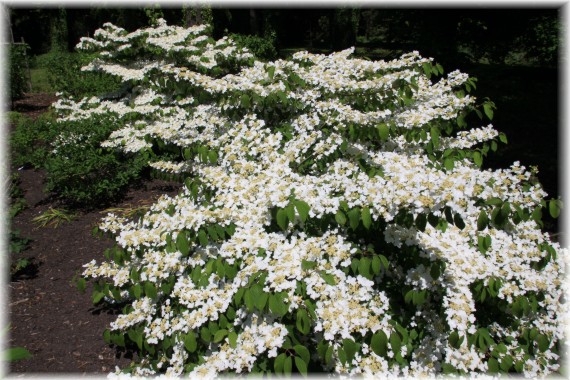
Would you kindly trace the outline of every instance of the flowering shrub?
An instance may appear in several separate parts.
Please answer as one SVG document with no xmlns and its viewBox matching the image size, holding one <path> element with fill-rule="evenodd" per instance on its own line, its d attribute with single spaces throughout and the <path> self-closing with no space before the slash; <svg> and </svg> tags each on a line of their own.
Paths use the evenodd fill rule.
<svg viewBox="0 0 570 380">
<path fill-rule="evenodd" d="M 100 54 L 86 69 L 110 73 L 122 79 L 129 91 L 116 100 L 62 100 L 58 105 L 62 120 L 82 119 L 109 113 L 126 122 L 102 145 L 149 156 L 154 169 L 179 176 L 186 185 L 178 196 L 160 198 L 141 219 L 131 221 L 110 213 L 99 228 L 116 237 L 116 247 L 105 252 L 106 261 L 88 263 L 82 276 L 96 280 L 92 301 L 120 304 L 125 309 L 103 334 L 108 343 L 137 349 L 140 360 L 122 371 L 136 375 L 214 375 L 226 372 L 333 372 L 345 374 L 408 375 L 485 372 L 518 372 L 530 377 L 558 371 L 566 308 L 561 298 L 567 252 L 540 230 L 545 193 L 518 162 L 506 170 L 481 170 L 483 158 L 506 138 L 490 125 L 470 129 L 478 116 L 492 118 L 494 106 L 490 101 L 479 104 L 469 93 L 476 81 L 455 70 L 444 77 L 442 67 L 414 52 L 388 62 L 351 58 L 351 49 L 326 56 L 299 52 L 288 61 L 258 62 L 227 38 L 215 41 L 208 37 L 204 25 L 185 29 L 160 22 L 157 26 L 129 33 L 108 23 L 90 39 L 83 39 L 79 47 Z"/>
</svg>

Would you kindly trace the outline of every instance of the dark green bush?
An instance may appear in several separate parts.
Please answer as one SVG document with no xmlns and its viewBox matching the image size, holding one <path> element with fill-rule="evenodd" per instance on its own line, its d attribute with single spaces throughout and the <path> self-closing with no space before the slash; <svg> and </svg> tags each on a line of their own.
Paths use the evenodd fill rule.
<svg viewBox="0 0 570 380">
<path fill-rule="evenodd" d="M 27 207 L 22 190 L 19 185 L 20 183 L 20 179 L 18 173 L 10 174 L 8 186 L 8 193 L 10 202 L 10 206 L 8 212 L 8 218 L 10 226 L 9 235 L 10 269 L 10 274 L 13 275 L 24 269 L 30 264 L 29 260 L 20 256 L 20 255 L 28 246 L 30 239 L 20 235 L 20 231 L 13 228 L 13 218 Z"/>
<path fill-rule="evenodd" d="M 11 138 L 11 152 L 13 166 L 30 166 L 34 168 L 45 168 L 47 172 L 46 191 L 52 192 L 73 206 L 82 207 L 89 207 L 110 201 L 121 195 L 130 185 L 140 178 L 148 161 L 146 154 L 130 155 L 110 149 L 101 148 L 101 144 L 115 128 L 119 128 L 118 122 L 107 116 L 100 116 L 83 121 L 65 122 L 56 122 L 52 114 L 46 114 L 35 120 L 27 118 L 19 121 Z"/>
<path fill-rule="evenodd" d="M 267 61 L 272 60 L 277 58 L 278 53 L 275 47 L 275 43 L 276 37 L 275 32 L 271 34 L 263 37 L 253 35 L 237 34 L 231 34 L 230 36 L 236 43 L 239 47 L 246 48 L 259 60 Z"/>
<path fill-rule="evenodd" d="M 57 126 L 59 133 L 45 161 L 45 167 L 47 171 L 46 190 L 57 194 L 74 206 L 91 207 L 106 203 L 117 198 L 132 184 L 140 178 L 149 159 L 147 153 L 129 154 L 110 149 L 103 149 L 100 145 L 114 129 L 118 128 L 117 121 L 111 119 L 107 116 L 99 116 L 88 120 L 69 122 L 58 122 Z"/>
<path fill-rule="evenodd" d="M 58 92 L 62 92 L 68 95 L 79 97 L 100 95 L 115 91 L 120 87 L 120 82 L 114 77 L 107 74 L 81 71 L 81 67 L 92 61 L 93 57 L 89 54 L 77 52 L 72 53 L 59 51 L 52 51 L 37 60 L 36 65 L 47 69 L 49 82 L 52 87 Z"/>
<path fill-rule="evenodd" d="M 27 61 L 27 52 L 30 47 L 26 44 L 10 44 L 9 52 L 10 64 L 9 71 L 10 69 L 10 99 L 15 100 L 20 99 L 28 89 L 28 81 L 26 73 Z"/>
<path fill-rule="evenodd" d="M 26 166 L 30 166 L 34 168 L 43 168 L 46 157 L 49 152 L 49 141 L 53 141 L 58 132 L 57 126 L 52 125 L 56 122 L 53 113 L 49 112 L 40 116 L 36 120 L 17 114 L 10 118 L 10 122 L 15 124 L 15 128 L 11 135 L 10 146 L 12 164 L 17 167 Z"/>
</svg>

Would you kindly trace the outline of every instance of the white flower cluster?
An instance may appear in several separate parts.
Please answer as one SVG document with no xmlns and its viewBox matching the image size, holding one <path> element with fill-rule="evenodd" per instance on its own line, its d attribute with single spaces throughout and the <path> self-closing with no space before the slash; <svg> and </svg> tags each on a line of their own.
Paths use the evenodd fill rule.
<svg viewBox="0 0 570 380">
<path fill-rule="evenodd" d="M 80 46 L 111 53 L 139 38 L 165 52 L 187 53 L 189 68 L 164 63 L 160 52 L 156 61 L 122 66 L 100 61 L 89 67 L 118 74 L 125 80 L 148 80 L 149 88 L 140 85 L 128 98 L 114 101 L 61 101 L 57 105 L 65 119 L 84 118 L 98 113 L 135 114 L 138 120 L 114 132 L 104 145 L 134 152 L 149 148 L 153 138 L 189 151 L 181 162 L 157 161 L 150 166 L 169 173 L 188 173 L 201 184 L 196 190 L 190 181 L 178 197 L 163 196 L 140 221 L 128 221 L 109 214 L 100 229 L 113 233 L 126 258 L 120 263 L 88 263 L 83 276 L 106 279 L 124 290 L 144 283 L 157 293 L 155 297 L 133 297 L 123 292 L 133 311 L 118 317 L 111 327 L 118 332 L 142 325 L 149 346 L 172 338 L 171 355 L 154 363 L 143 358 L 135 373 L 142 376 L 166 371 L 166 375 L 181 375 L 190 357 L 180 337 L 225 319 L 231 309 L 236 316 L 226 329 L 237 336 L 233 343 L 228 335 L 209 345 L 190 375 L 212 376 L 225 371 L 248 372 L 261 357 L 276 358 L 290 333 L 272 303 L 264 314 L 244 306 L 233 309 L 236 297 L 244 298 L 243 289 L 258 290 L 256 300 L 279 295 L 288 316 L 306 312 L 310 346 L 323 341 L 332 347 L 332 362 L 322 367 L 340 373 L 382 376 L 417 376 L 437 374 L 445 364 L 464 372 L 488 372 L 490 355 L 469 342 L 469 338 L 487 332 L 494 344 L 505 341 L 499 359 L 521 362 L 525 376 L 547 375 L 559 369 L 559 357 L 554 346 L 564 338 L 567 310 L 562 301 L 562 282 L 569 253 L 551 240 L 530 217 L 514 222 L 515 215 L 531 215 L 546 195 L 539 185 L 530 185 L 530 173 L 517 163 L 504 170 L 481 170 L 469 158 L 456 158 L 452 167 L 443 168 L 426 154 L 427 145 L 443 133 L 437 125 L 457 118 L 460 112 L 475 104 L 475 98 L 454 92 L 469 78 L 457 71 L 434 83 L 424 75 L 422 67 L 432 63 L 415 52 L 389 62 L 351 58 L 352 49 L 326 56 L 300 52 L 288 61 L 255 64 L 236 73 L 215 77 L 196 68 L 212 69 L 231 57 L 241 61 L 248 56 L 226 39 L 211 43 L 201 34 L 205 27 L 181 28 L 161 25 L 129 34 L 109 24 L 91 40 L 83 40 Z M 511 306 L 526 296 L 540 295 L 534 310 L 510 324 L 479 321 L 481 300 L 476 298 L 476 284 L 490 288 L 501 279 L 494 298 Z M 498 136 L 491 125 L 441 137 L 435 151 L 471 149 Z M 416 311 L 402 321 L 401 287 L 426 297 L 412 304 Z M 370 249 L 371 244 L 383 250 L 389 265 L 366 276 L 367 257 L 379 259 Z M 516 342 L 527 338 L 530 326 L 542 341 L 530 343 L 534 355 L 527 355 Z M 362 342 L 350 360 L 341 360 L 345 341 Z M 400 345 L 399 324 L 422 334 Z M 277 233 L 274 210 L 287 210 L 284 227 Z M 354 235 L 359 225 L 373 225 L 378 236 Z M 390 336 L 383 355 L 370 336 Z M 167 82 L 192 90 L 177 100 Z M 501 225 L 491 220 L 497 212 L 507 221 Z M 200 92 L 208 95 L 207 104 L 197 104 Z M 318 221 L 337 220 L 317 229 Z M 482 210 L 489 221 L 481 222 Z M 461 341 L 451 343 L 454 333 Z M 406 138 L 413 131 L 419 138 Z"/>
</svg>

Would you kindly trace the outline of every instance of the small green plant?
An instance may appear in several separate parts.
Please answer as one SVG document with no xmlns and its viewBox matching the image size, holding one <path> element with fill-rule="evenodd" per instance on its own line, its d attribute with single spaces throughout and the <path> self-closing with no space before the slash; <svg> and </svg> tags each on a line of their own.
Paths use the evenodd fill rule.
<svg viewBox="0 0 570 380">
<path fill-rule="evenodd" d="M 0 360 L 11 362 L 14 361 L 26 359 L 32 357 L 31 353 L 27 349 L 23 347 L 11 347 L 3 350 L 0 354 Z M 10 328 L 10 324 L 2 331 L 2 335 L 5 335 Z"/>
<path fill-rule="evenodd" d="M 14 130 L 10 137 L 10 147 L 12 164 L 17 167 L 26 166 L 30 166 L 34 168 L 42 168 L 49 153 L 49 142 L 53 140 L 59 131 L 56 126 L 53 125 L 54 119 L 52 111 L 41 115 L 36 120 L 23 116 L 11 116 L 10 121 L 16 125 Z"/>
<path fill-rule="evenodd" d="M 50 207 L 49 209 L 40 215 L 31 220 L 40 227 L 45 227 L 50 226 L 55 228 L 66 222 L 71 222 L 75 218 L 75 214 L 72 213 L 64 209 L 56 209 Z"/>
<path fill-rule="evenodd" d="M 31 353 L 25 348 L 23 347 L 13 347 L 3 351 L 2 356 L 3 360 L 11 362 L 14 361 L 20 360 L 27 359 L 32 357 Z"/>
<path fill-rule="evenodd" d="M 67 52 L 54 50 L 37 60 L 37 68 L 46 68 L 49 85 L 56 91 L 64 93 L 68 95 L 77 97 L 101 95 L 115 91 L 120 87 L 120 83 L 115 77 L 106 74 L 87 72 L 82 72 L 81 67 L 85 65 L 93 59 L 91 55 L 84 53 L 75 52 L 71 53 Z"/>
<path fill-rule="evenodd" d="M 10 252 L 12 256 L 18 255 L 26 249 L 31 239 L 24 237 L 20 236 L 19 229 L 14 231 L 10 231 L 10 236 L 9 246 Z M 29 266 L 30 262 L 28 259 L 20 257 L 15 257 L 13 262 L 11 264 L 10 270 L 10 274 L 13 275 L 21 271 Z"/>
<path fill-rule="evenodd" d="M 20 236 L 20 231 L 10 229 L 9 236 L 9 249 L 12 261 L 10 269 L 10 274 L 13 275 L 26 268 L 30 263 L 28 259 L 20 257 L 19 256 L 27 247 L 31 239 Z M 10 207 L 8 212 L 9 220 L 12 221 L 14 217 L 27 207 L 26 201 L 23 197 L 23 193 L 19 185 L 19 175 L 15 173 L 10 176 L 9 185 Z"/>
<path fill-rule="evenodd" d="M 102 148 L 101 144 L 121 122 L 114 120 L 113 115 L 72 122 L 58 122 L 57 126 L 59 133 L 58 137 L 52 142 L 50 152 L 44 160 L 44 165 L 47 171 L 46 190 L 56 194 L 74 206 L 87 207 L 108 202 L 120 196 L 127 188 L 138 180 L 147 164 L 149 154 L 130 154 L 107 148 Z"/>
<path fill-rule="evenodd" d="M 46 191 L 54 193 L 71 205 L 83 207 L 112 200 L 117 197 L 139 178 L 147 165 L 148 155 L 130 154 L 111 149 L 103 149 L 100 145 L 112 131 L 124 123 L 116 120 L 110 115 L 72 122 L 55 122 L 52 111 L 34 120 L 30 118 L 11 116 L 17 126 L 11 136 L 11 156 L 13 165 L 17 167 L 30 166 L 34 168 L 43 168 L 47 170 Z"/>
<path fill-rule="evenodd" d="M 275 47 L 276 35 L 274 31 L 270 34 L 263 37 L 253 35 L 239 34 L 231 34 L 230 37 L 235 41 L 237 46 L 248 49 L 258 60 L 268 61 L 277 58 L 278 53 Z"/>
</svg>

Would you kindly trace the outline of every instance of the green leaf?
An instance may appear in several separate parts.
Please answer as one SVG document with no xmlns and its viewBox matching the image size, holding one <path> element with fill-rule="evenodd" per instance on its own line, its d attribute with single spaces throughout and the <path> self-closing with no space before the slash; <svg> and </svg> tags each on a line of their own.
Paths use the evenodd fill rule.
<svg viewBox="0 0 570 380">
<path fill-rule="evenodd" d="M 482 231 L 483 230 L 487 227 L 488 223 L 488 218 L 487 213 L 483 210 L 481 210 L 477 220 L 477 227 L 478 231 Z"/>
<path fill-rule="evenodd" d="M 319 272 L 320 275 L 328 285 L 336 285 L 336 281 L 333 275 L 330 274 L 323 270 Z"/>
<path fill-rule="evenodd" d="M 506 144 L 508 143 L 507 136 L 503 133 L 499 133 L 499 139 L 502 143 Z"/>
<path fill-rule="evenodd" d="M 465 224 L 460 214 L 456 213 L 455 212 L 453 219 L 454 224 L 461 230 L 462 230 L 465 228 Z"/>
<path fill-rule="evenodd" d="M 146 296 L 152 299 L 156 299 L 157 297 L 157 290 L 154 284 L 150 282 L 146 282 L 144 286 L 144 289 Z"/>
<path fill-rule="evenodd" d="M 447 363 L 443 363 L 441 367 L 444 374 L 455 374 L 457 371 L 451 364 Z"/>
<path fill-rule="evenodd" d="M 502 371 L 507 372 L 509 371 L 513 364 L 513 360 L 511 356 L 509 355 L 505 355 L 501 360 L 500 367 Z"/>
<path fill-rule="evenodd" d="M 307 363 L 301 358 L 297 356 L 295 356 L 294 361 L 295 359 L 295 364 L 297 368 L 302 375 L 306 377 L 307 375 Z"/>
<path fill-rule="evenodd" d="M 244 294 L 243 297 L 244 302 L 248 310 L 248 311 L 252 312 L 255 306 L 254 299 L 251 294 L 251 290 L 250 289 L 246 289 Z"/>
<path fill-rule="evenodd" d="M 276 358 L 274 362 L 274 369 L 276 373 L 284 373 L 284 366 L 285 360 L 287 356 L 285 353 L 280 353 Z"/>
<path fill-rule="evenodd" d="M 268 74 L 269 79 L 273 80 L 275 71 L 275 66 L 268 66 L 266 69 L 266 70 Z"/>
<path fill-rule="evenodd" d="M 304 335 L 308 334 L 310 330 L 310 322 L 309 318 L 305 309 L 298 309 L 296 316 L 296 326 L 299 331 Z"/>
<path fill-rule="evenodd" d="M 114 337 L 114 343 L 119 346 L 121 347 L 125 347 L 125 342 L 124 335 L 120 333 L 118 334 L 113 335 Z M 112 339 L 113 341 L 113 338 Z"/>
<path fill-rule="evenodd" d="M 26 348 L 22 347 L 15 347 L 4 350 L 3 355 L 4 360 L 9 361 L 14 361 L 26 359 L 30 358 L 32 356 L 31 354 Z"/>
<path fill-rule="evenodd" d="M 212 241 L 217 241 L 218 239 L 218 235 L 216 230 L 213 226 L 210 226 L 206 227 L 207 232 L 210 237 Z"/>
<path fill-rule="evenodd" d="M 420 213 L 416 216 L 415 223 L 415 224 L 418 230 L 422 232 L 424 232 L 427 225 L 427 215 L 424 213 Z"/>
<path fill-rule="evenodd" d="M 352 230 L 356 230 L 359 224 L 360 220 L 360 209 L 356 207 L 355 207 L 348 212 L 349 224 Z"/>
<path fill-rule="evenodd" d="M 139 284 L 141 283 L 138 283 L 134 285 L 132 289 L 133 289 L 133 293 L 136 299 L 140 299 L 143 293 L 143 290 L 141 285 Z"/>
<path fill-rule="evenodd" d="M 339 209 L 335 215 L 335 218 L 336 222 L 340 225 L 345 225 L 347 221 L 345 214 L 340 210 Z"/>
<path fill-rule="evenodd" d="M 429 62 L 425 62 L 422 64 L 422 68 L 424 72 L 424 73 L 428 78 L 428 79 L 430 78 L 432 74 L 432 70 L 431 69 L 432 67 L 430 63 Z"/>
<path fill-rule="evenodd" d="M 276 217 L 277 223 L 280 228 L 284 231 L 286 231 L 288 226 L 288 219 L 287 212 L 283 209 L 279 209 L 277 212 Z"/>
<path fill-rule="evenodd" d="M 334 351 L 334 347 L 331 345 L 328 346 L 325 356 L 325 364 L 328 365 L 332 362 L 333 358 Z"/>
<path fill-rule="evenodd" d="M 295 200 L 294 203 L 296 209 L 302 221 L 305 222 L 307 219 L 309 214 L 310 206 L 305 202 L 301 200 Z"/>
<path fill-rule="evenodd" d="M 269 294 L 261 290 L 261 292 L 255 299 L 255 306 L 256 306 L 258 310 L 263 311 L 267 302 L 269 298 Z"/>
<path fill-rule="evenodd" d="M 552 218 L 557 218 L 559 217 L 562 206 L 562 202 L 560 200 L 556 199 L 551 199 L 549 202 L 549 212 Z"/>
<path fill-rule="evenodd" d="M 437 263 L 433 263 L 431 266 L 430 270 L 430 274 L 431 276 L 434 280 L 439 278 L 441 274 L 441 269 L 439 264 Z"/>
<path fill-rule="evenodd" d="M 371 347 L 375 354 L 376 354 L 380 356 L 385 357 L 387 356 L 388 345 L 387 347 L 388 340 L 387 335 L 381 330 L 378 331 L 378 332 L 373 335 L 371 342 Z"/>
<path fill-rule="evenodd" d="M 103 338 L 105 343 L 109 345 L 112 341 L 111 340 L 111 333 L 109 329 L 105 329 L 105 331 L 103 333 Z"/>
<path fill-rule="evenodd" d="M 359 262 L 359 268 L 358 266 L 359 274 L 366 278 L 370 278 L 371 276 L 370 271 L 371 263 L 370 259 L 366 257 L 362 257 Z"/>
<path fill-rule="evenodd" d="M 549 348 L 550 344 L 550 339 L 546 336 L 542 334 L 539 334 L 536 339 L 537 343 L 538 343 L 538 347 L 541 352 L 544 352 Z"/>
<path fill-rule="evenodd" d="M 241 97 L 240 102 L 242 107 L 247 108 L 251 106 L 250 98 L 247 94 L 243 94 Z"/>
<path fill-rule="evenodd" d="M 305 363 L 309 363 L 310 359 L 310 353 L 308 349 L 302 345 L 296 345 L 292 348 L 296 351 L 294 352 L 301 357 Z"/>
<path fill-rule="evenodd" d="M 237 340 L 238 336 L 236 332 L 234 331 L 230 331 L 228 335 L 229 344 L 231 348 L 236 348 L 237 346 Z"/>
<path fill-rule="evenodd" d="M 361 213 L 361 217 L 363 225 L 366 229 L 369 229 L 372 223 L 370 209 L 368 206 L 364 206 L 366 207 L 363 207 Z"/>
<path fill-rule="evenodd" d="M 210 342 L 211 334 L 209 329 L 205 326 L 203 326 L 200 330 L 200 338 L 206 342 Z"/>
<path fill-rule="evenodd" d="M 310 270 L 315 268 L 316 266 L 317 268 L 318 263 L 314 261 L 302 260 L 301 266 L 303 270 Z"/>
<path fill-rule="evenodd" d="M 190 331 L 183 337 L 184 348 L 186 348 L 186 351 L 190 352 L 194 352 L 198 346 L 198 344 L 196 341 L 196 335 L 194 331 Z"/>
<path fill-rule="evenodd" d="M 390 335 L 390 344 L 393 352 L 396 353 L 400 352 L 401 346 L 401 339 L 397 332 L 395 332 Z"/>
<path fill-rule="evenodd" d="M 183 339 L 183 343 L 186 350 L 191 353 L 196 351 L 197 347 L 196 335 L 193 331 L 189 331 L 188 333 L 184 335 Z"/>
<path fill-rule="evenodd" d="M 283 367 L 283 370 L 284 374 L 289 375 L 291 374 L 292 370 L 292 358 L 289 356 L 288 355 L 285 359 Z"/>
<path fill-rule="evenodd" d="M 500 353 L 504 354 L 507 353 L 508 350 L 505 344 L 503 343 L 501 343 L 496 346 L 496 350 Z"/>
<path fill-rule="evenodd" d="M 76 285 L 78 289 L 81 293 L 84 293 L 86 288 L 86 282 L 85 278 L 81 277 L 80 277 L 77 281 Z"/>
<path fill-rule="evenodd" d="M 414 291 L 413 289 L 406 292 L 404 299 L 405 303 L 409 304 L 412 303 L 413 299 Z"/>
<path fill-rule="evenodd" d="M 214 343 L 218 343 L 222 341 L 228 334 L 228 330 L 224 329 L 219 329 L 221 330 L 216 331 L 214 335 L 213 341 Z"/>
<path fill-rule="evenodd" d="M 347 362 L 347 357 L 346 353 L 343 348 L 339 348 L 337 351 L 337 355 L 339 360 L 340 360 L 341 364 L 345 365 Z"/>
<path fill-rule="evenodd" d="M 380 254 L 378 256 L 381 261 L 381 262 L 383 269 L 388 270 L 389 268 L 389 262 L 387 258 L 384 255 Z"/>
<path fill-rule="evenodd" d="M 329 345 L 326 340 L 320 340 L 318 344 L 317 345 L 317 352 L 319 356 L 320 360 L 324 362 L 326 357 L 326 352 L 329 346 Z"/>
<path fill-rule="evenodd" d="M 449 344 L 454 348 L 458 349 L 460 346 L 463 340 L 463 337 L 460 338 L 459 333 L 456 331 L 454 331 L 449 335 L 448 340 Z"/>
<path fill-rule="evenodd" d="M 389 136 L 389 128 L 387 124 L 383 123 L 377 126 L 377 128 L 379 135 L 380 139 L 384 142 L 387 141 L 387 140 Z"/>
<path fill-rule="evenodd" d="M 451 170 L 454 168 L 454 164 L 455 160 L 453 158 L 449 157 L 444 160 L 444 167 L 448 170 L 450 171 Z"/>
<path fill-rule="evenodd" d="M 208 158 L 210 163 L 213 164 L 217 163 L 218 159 L 218 154 L 213 150 L 212 150 L 208 152 Z"/>
<path fill-rule="evenodd" d="M 381 272 L 381 260 L 378 255 L 374 255 L 371 261 L 371 268 L 373 273 L 377 275 Z"/>
<path fill-rule="evenodd" d="M 181 231 L 181 232 L 178 233 L 176 240 L 176 245 L 177 249 L 181 252 L 183 256 L 187 256 L 189 254 L 190 246 L 186 234 Z"/>
<path fill-rule="evenodd" d="M 489 372 L 494 373 L 500 372 L 499 371 L 499 364 L 497 360 L 494 358 L 492 357 L 487 361 Z"/>
<path fill-rule="evenodd" d="M 198 232 L 198 237 L 199 241 L 202 246 L 206 246 L 207 245 L 209 241 L 206 233 L 204 230 L 200 229 Z"/>
<path fill-rule="evenodd" d="M 483 159 L 481 153 L 477 151 L 474 151 L 473 154 L 473 159 L 475 164 L 479 167 L 481 167 L 483 163 Z"/>
<path fill-rule="evenodd" d="M 495 197 L 494 197 L 485 201 L 485 204 L 493 206 L 495 206 L 499 205 L 503 203 L 502 199 Z"/>
<path fill-rule="evenodd" d="M 441 64 L 437 63 L 436 66 L 436 68 L 441 76 L 444 72 L 444 70 Z"/>
<path fill-rule="evenodd" d="M 346 355 L 347 359 L 348 362 L 352 362 L 357 351 L 357 346 L 353 339 L 343 339 L 343 349 Z"/>
<path fill-rule="evenodd" d="M 105 295 L 103 292 L 99 291 L 93 291 L 92 298 L 92 303 L 95 305 L 99 303 L 104 297 Z"/>
<path fill-rule="evenodd" d="M 485 115 L 490 119 L 488 120 L 492 120 L 493 118 L 494 113 L 493 112 L 493 107 L 491 103 L 485 103 L 483 104 L 483 108 Z"/>
<path fill-rule="evenodd" d="M 431 141 L 432 141 L 434 148 L 438 148 L 439 147 L 440 139 L 439 141 L 440 135 L 440 131 L 437 127 L 433 126 L 432 126 L 430 130 Z"/>
<path fill-rule="evenodd" d="M 270 295 L 269 300 L 269 307 L 271 311 L 272 312 L 277 315 L 281 317 L 283 317 L 288 311 L 288 305 L 285 303 L 283 294 L 278 293 Z"/>
<path fill-rule="evenodd" d="M 292 223 L 295 219 L 295 208 L 293 204 L 291 203 L 289 203 L 285 208 L 285 210 L 287 214 L 287 217 Z"/>
</svg>

